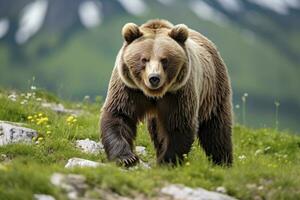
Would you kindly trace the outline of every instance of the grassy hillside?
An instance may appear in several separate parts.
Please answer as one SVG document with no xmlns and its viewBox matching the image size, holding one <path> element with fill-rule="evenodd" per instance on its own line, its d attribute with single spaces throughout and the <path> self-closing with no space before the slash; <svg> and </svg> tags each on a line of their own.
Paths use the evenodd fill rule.
<svg viewBox="0 0 300 200">
<path fill-rule="evenodd" d="M 10 92 L 0 90 L 0 120 L 11 121 L 25 123 L 28 127 L 38 130 L 39 135 L 36 139 L 40 143 L 30 145 L 14 144 L 0 147 L 0 199 L 32 199 L 33 194 L 40 193 L 53 195 L 58 199 L 66 199 L 65 194 L 50 183 L 49 178 L 54 172 L 82 174 L 87 177 L 87 182 L 90 188 L 98 187 L 106 190 L 110 190 L 122 195 L 132 197 L 142 193 L 146 196 L 155 196 L 157 189 L 168 183 L 178 183 L 193 187 L 202 187 L 213 191 L 220 186 L 226 187 L 229 195 L 242 199 L 300 199 L 300 181 L 299 173 L 300 157 L 300 137 L 271 129 L 249 129 L 245 127 L 236 126 L 233 133 L 234 153 L 234 164 L 232 168 L 225 168 L 212 165 L 206 158 L 199 146 L 197 141 L 194 145 L 191 152 L 187 157 L 183 165 L 173 168 L 157 166 L 155 162 L 155 153 L 144 124 L 139 125 L 136 145 L 141 145 L 146 147 L 148 154 L 141 159 L 150 164 L 152 169 L 139 169 L 131 171 L 124 171 L 112 163 L 108 163 L 104 154 L 96 155 L 85 154 L 74 147 L 75 140 L 88 138 L 98 140 L 99 136 L 98 129 L 99 111 L 102 103 L 76 102 L 61 102 L 68 108 L 82 109 L 84 113 L 71 123 L 67 123 L 69 115 L 58 114 L 50 110 L 41 107 L 40 100 L 60 102 L 58 98 L 42 91 L 28 91 L 32 94 L 35 93 L 35 97 L 29 97 L 27 103 L 21 104 L 26 98 L 18 94 L 15 102 L 8 98 Z M 64 166 L 70 157 L 78 157 L 102 162 L 107 165 L 96 169 L 65 169 Z M 48 118 L 42 123 L 37 123 L 38 118 Z"/>
</svg>

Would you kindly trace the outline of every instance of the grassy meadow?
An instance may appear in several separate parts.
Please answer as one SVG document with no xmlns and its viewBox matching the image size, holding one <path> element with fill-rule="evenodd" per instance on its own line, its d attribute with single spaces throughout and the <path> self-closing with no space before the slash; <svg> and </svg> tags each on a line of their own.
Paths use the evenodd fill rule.
<svg viewBox="0 0 300 200">
<path fill-rule="evenodd" d="M 88 138 L 99 141 L 99 115 L 102 101 L 100 97 L 93 101 L 86 98 L 81 102 L 68 102 L 62 101 L 53 95 L 41 90 L 31 90 L 25 93 L 17 92 L 16 97 L 12 98 L 11 91 L 0 90 L 0 120 L 24 123 L 28 127 L 38 131 L 38 136 L 31 145 L 21 144 L 13 144 L 0 147 L 0 199 L 32 199 L 34 194 L 49 194 L 58 199 L 67 199 L 65 193 L 50 183 L 50 178 L 53 172 L 83 174 L 87 179 L 87 183 L 91 189 L 97 187 L 115 192 L 123 196 L 134 197 L 140 194 L 150 198 L 156 196 L 158 189 L 167 184 L 182 184 L 192 187 L 202 187 L 209 190 L 215 190 L 220 186 L 225 187 L 228 195 L 241 199 L 300 199 L 300 136 L 273 129 L 251 129 L 235 124 L 233 135 L 234 151 L 234 165 L 230 168 L 226 168 L 212 165 L 205 156 L 203 151 L 199 146 L 198 141 L 194 143 L 192 150 L 182 166 L 172 168 L 167 166 L 157 166 L 154 149 L 144 124 L 139 124 L 138 135 L 135 145 L 146 146 L 147 155 L 140 158 L 145 162 L 150 164 L 151 169 L 122 170 L 113 163 L 109 163 L 104 154 L 94 155 L 83 153 L 75 147 L 75 140 Z M 104 163 L 107 165 L 96 168 L 85 168 L 65 169 L 68 158 L 77 157 Z M 61 103 L 68 108 L 83 110 L 83 114 L 76 117 L 65 114 L 59 114 L 40 105 L 42 101 Z"/>
</svg>

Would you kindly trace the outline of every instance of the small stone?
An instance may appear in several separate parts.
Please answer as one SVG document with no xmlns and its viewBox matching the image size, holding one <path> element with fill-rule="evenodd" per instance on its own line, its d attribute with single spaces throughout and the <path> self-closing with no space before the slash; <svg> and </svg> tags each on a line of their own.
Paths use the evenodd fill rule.
<svg viewBox="0 0 300 200">
<path fill-rule="evenodd" d="M 257 185 L 255 184 L 247 184 L 246 186 L 248 189 L 253 190 L 257 188 Z"/>
<path fill-rule="evenodd" d="M 170 185 L 161 189 L 161 193 L 164 195 L 168 195 L 172 197 L 172 199 L 177 200 L 236 200 L 236 199 L 227 195 L 222 194 L 215 192 L 209 191 L 202 188 L 195 188 L 195 189 L 181 185 Z"/>
<path fill-rule="evenodd" d="M 34 199 L 39 200 L 55 200 L 55 198 L 53 196 L 44 194 L 34 194 Z"/>
<path fill-rule="evenodd" d="M 0 154 L 0 162 L 9 162 L 10 160 L 10 158 L 5 154 Z"/>
<path fill-rule="evenodd" d="M 264 189 L 264 185 L 263 187 L 262 185 L 257 188 L 257 189 L 261 191 Z"/>
<path fill-rule="evenodd" d="M 253 198 L 253 200 L 263 200 L 263 198 L 257 195 L 256 194 Z"/>
<path fill-rule="evenodd" d="M 102 143 L 98 142 L 98 143 L 94 141 L 87 138 L 88 139 L 82 140 L 77 140 L 76 143 L 76 147 L 80 149 L 84 152 L 86 153 L 97 154 L 105 151 L 104 150 Z"/>
<path fill-rule="evenodd" d="M 143 146 L 136 146 L 135 150 L 138 155 L 146 156 L 147 154 L 146 148 Z"/>
<path fill-rule="evenodd" d="M 151 169 L 151 166 L 147 163 L 141 160 L 138 161 L 140 162 L 136 165 L 129 168 L 128 169 L 128 170 L 133 171 L 139 169 Z"/>
<path fill-rule="evenodd" d="M 54 173 L 51 177 L 51 183 L 56 186 L 64 190 L 67 194 L 68 198 L 72 200 L 74 199 L 78 199 L 78 197 L 80 197 L 84 196 L 85 193 L 88 188 L 88 185 L 84 182 L 86 182 L 86 178 L 84 176 L 75 174 L 67 174 L 67 175 L 59 173 Z"/>
<path fill-rule="evenodd" d="M 32 138 L 37 137 L 37 131 L 17 125 L 18 124 L 11 122 L 13 123 L 8 122 L 0 121 L 0 146 L 1 146 L 14 143 L 30 143 L 32 142 Z"/>
<path fill-rule="evenodd" d="M 83 167 L 91 167 L 95 168 L 100 166 L 104 166 L 104 164 L 97 162 L 89 160 L 78 158 L 71 158 L 71 160 L 70 158 L 65 166 L 65 168 Z"/>
<path fill-rule="evenodd" d="M 216 192 L 217 192 L 221 193 L 226 194 L 227 192 L 226 188 L 222 186 L 220 186 L 216 188 Z"/>
<path fill-rule="evenodd" d="M 141 168 L 146 169 L 151 169 L 151 166 L 147 163 L 143 161 L 140 161 L 140 164 Z"/>
<path fill-rule="evenodd" d="M 92 193 L 93 193 L 92 195 L 90 190 L 89 192 L 88 190 L 85 196 L 87 200 L 88 199 L 92 200 L 93 199 L 113 200 L 133 200 L 133 198 L 128 198 L 128 197 L 121 196 L 117 193 L 110 190 L 99 188 L 93 188 Z M 136 200 L 149 200 L 151 199 L 145 198 L 134 198 Z M 89 198 L 89 196 L 93 196 L 91 197 Z M 96 194 L 97 196 L 94 195 Z M 90 192 L 90 194 L 88 193 Z M 155 200 L 157 200 L 156 198 Z"/>
<path fill-rule="evenodd" d="M 66 175 L 58 173 L 54 173 L 51 177 L 51 183 L 56 186 L 60 186 L 62 184 L 62 180 L 64 179 Z"/>
<path fill-rule="evenodd" d="M 0 154 L 0 160 L 4 160 L 7 159 L 7 155 L 5 154 Z"/>
</svg>

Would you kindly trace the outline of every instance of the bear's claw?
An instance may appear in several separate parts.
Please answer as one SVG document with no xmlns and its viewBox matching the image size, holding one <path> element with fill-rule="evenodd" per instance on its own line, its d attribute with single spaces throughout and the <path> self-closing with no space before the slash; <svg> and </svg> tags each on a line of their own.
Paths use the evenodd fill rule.
<svg viewBox="0 0 300 200">
<path fill-rule="evenodd" d="M 130 154 L 132 155 L 122 156 L 117 160 L 117 164 L 120 165 L 127 167 L 129 167 L 133 166 L 139 162 L 139 159 L 137 155 L 133 154 Z"/>
</svg>

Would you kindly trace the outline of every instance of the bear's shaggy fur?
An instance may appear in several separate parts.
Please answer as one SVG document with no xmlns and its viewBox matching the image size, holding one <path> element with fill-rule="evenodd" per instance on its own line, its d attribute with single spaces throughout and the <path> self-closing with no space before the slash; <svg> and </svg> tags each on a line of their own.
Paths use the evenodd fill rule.
<svg viewBox="0 0 300 200">
<path fill-rule="evenodd" d="M 149 131 L 157 153 L 157 163 L 175 163 L 182 161 L 183 155 L 189 152 L 196 136 L 198 136 L 200 143 L 206 154 L 214 163 L 223 165 L 231 165 L 233 160 L 232 155 L 232 143 L 231 139 L 232 123 L 231 87 L 226 67 L 214 44 L 201 34 L 181 24 L 175 26 L 166 20 L 152 20 L 140 26 L 130 23 L 126 24 L 121 31 L 125 41 L 118 54 L 109 84 L 107 97 L 102 110 L 101 123 L 101 131 L 102 141 L 108 158 L 129 166 L 139 161 L 133 150 L 136 134 L 137 122 L 146 119 Z M 159 84 L 155 89 L 149 82 L 149 76 L 154 73 L 160 76 Z"/>
</svg>

